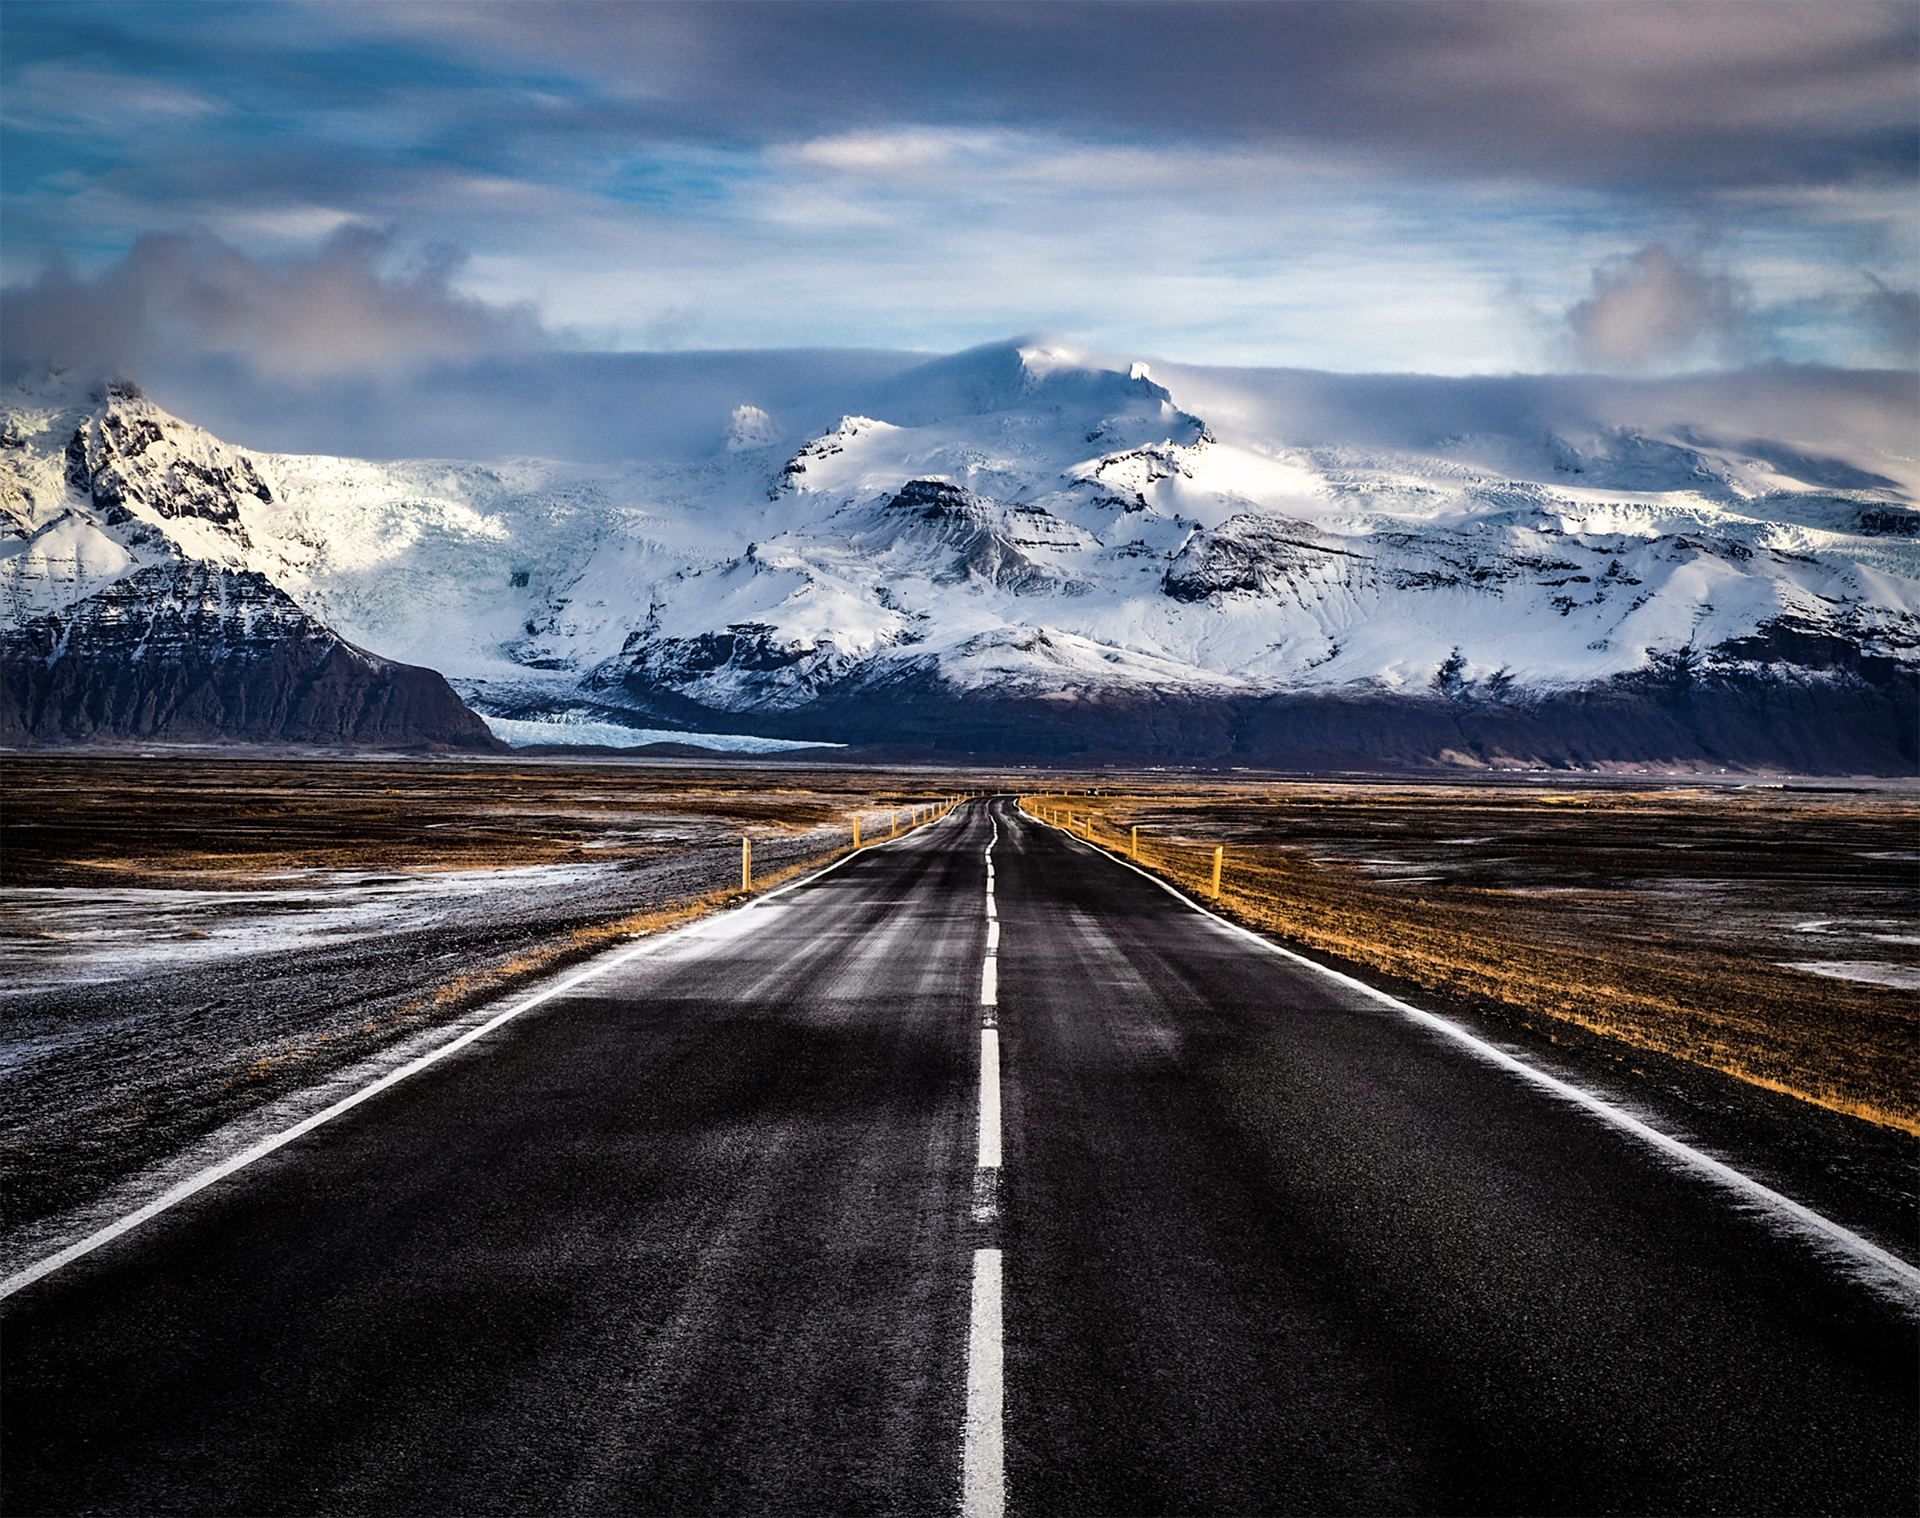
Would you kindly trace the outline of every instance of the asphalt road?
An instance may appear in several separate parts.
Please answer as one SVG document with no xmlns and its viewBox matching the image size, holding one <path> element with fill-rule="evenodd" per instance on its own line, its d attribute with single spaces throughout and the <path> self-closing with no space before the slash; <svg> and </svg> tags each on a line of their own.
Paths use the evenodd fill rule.
<svg viewBox="0 0 1920 1518">
<path fill-rule="evenodd" d="M 964 1428 L 981 1395 L 976 1254 L 1001 1250 L 1005 1505 L 1016 1514 L 1299 1512 L 1912 1512 L 1920 1474 L 1914 1313 L 1713 1180 L 1348 985 L 1289 963 L 1002 803 L 968 805 L 946 821 L 599 974 L 1 1303 L 0 1502 L 6 1513 L 953 1512 L 961 1494 Z M 998 1188 L 978 1182 L 983 1020 L 997 1025 L 1001 1111 Z M 990 809 L 998 1005 L 982 1010 Z"/>
</svg>

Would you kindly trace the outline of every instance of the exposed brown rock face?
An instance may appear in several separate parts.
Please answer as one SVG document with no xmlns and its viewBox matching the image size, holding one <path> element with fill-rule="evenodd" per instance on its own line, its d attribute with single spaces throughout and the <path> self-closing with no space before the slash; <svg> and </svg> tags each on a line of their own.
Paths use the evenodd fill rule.
<svg viewBox="0 0 1920 1518">
<path fill-rule="evenodd" d="M 259 574 L 189 563 L 144 568 L 54 615 L 38 618 L 0 634 L 0 741 L 48 744 L 109 740 L 227 741 L 399 747 L 438 746 L 482 751 L 504 748 L 435 671 L 379 658 L 340 639 Z"/>
</svg>

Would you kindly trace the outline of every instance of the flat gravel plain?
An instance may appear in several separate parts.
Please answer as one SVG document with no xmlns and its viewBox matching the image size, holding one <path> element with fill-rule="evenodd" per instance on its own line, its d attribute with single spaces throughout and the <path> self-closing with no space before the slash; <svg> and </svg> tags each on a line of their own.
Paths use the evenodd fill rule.
<svg viewBox="0 0 1920 1518">
<path fill-rule="evenodd" d="M 8 1513 L 953 1512 L 958 1501 L 966 1389 L 986 846 L 995 832 L 1003 1152 L 997 1241 L 1004 1252 L 1006 1510 L 1022 1514 L 1357 1512 L 1909 1512 L 1916 1507 L 1916 1302 L 1898 1273 L 1875 1273 L 1639 1140 L 1345 982 L 1281 958 L 1146 878 L 989 801 L 792 889 L 657 942 L 3 1302 L 0 1503 Z"/>
</svg>

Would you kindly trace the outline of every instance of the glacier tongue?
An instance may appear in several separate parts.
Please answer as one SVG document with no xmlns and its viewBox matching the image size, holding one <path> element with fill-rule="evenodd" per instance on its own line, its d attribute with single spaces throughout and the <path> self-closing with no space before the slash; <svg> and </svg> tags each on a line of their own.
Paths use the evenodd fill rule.
<svg viewBox="0 0 1920 1518">
<path fill-rule="evenodd" d="M 1205 418 L 1139 365 L 1109 367 L 1056 344 L 1027 343 L 955 354 L 874 386 L 838 425 L 788 451 L 767 414 L 744 402 L 716 416 L 714 453 L 704 461 L 585 466 L 546 461 L 382 463 L 237 451 L 121 390 L 85 402 L 20 392 L 7 405 L 1 586 L 14 625 L 51 614 L 151 565 L 195 562 L 258 575 L 346 641 L 447 675 L 472 706 L 502 723 L 558 719 L 803 740 L 902 741 L 1020 751 L 1023 731 L 1041 748 L 1252 756 L 1253 731 L 1307 733 L 1302 753 L 1420 758 L 1785 761 L 1818 748 L 1742 736 L 1855 708 L 1893 735 L 1906 718 L 1920 656 L 1920 526 L 1900 458 L 1847 440 L 1677 425 L 1646 431 L 1591 417 L 1556 431 L 1486 428 L 1433 436 L 1303 440 L 1253 380 L 1193 382 L 1225 420 Z M 1865 746 L 1897 766 L 1912 743 L 1889 735 Z"/>
</svg>

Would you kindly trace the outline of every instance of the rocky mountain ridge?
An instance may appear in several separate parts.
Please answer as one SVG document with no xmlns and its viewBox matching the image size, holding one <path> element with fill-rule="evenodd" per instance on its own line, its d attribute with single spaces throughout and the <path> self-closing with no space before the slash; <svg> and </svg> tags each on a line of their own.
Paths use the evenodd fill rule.
<svg viewBox="0 0 1920 1518">
<path fill-rule="evenodd" d="M 581 723 L 1055 757 L 1101 753 L 1140 761 L 1318 765 L 1759 765 L 1801 769 L 1911 771 L 1920 716 L 1920 550 L 1913 461 L 1888 448 L 1684 424 L 1458 431 L 1408 444 L 1292 442 L 1250 404 L 1206 421 L 1141 366 L 1107 367 L 1056 345 L 1001 345 L 924 365 L 873 389 L 855 414 L 788 450 L 774 421 L 746 400 L 716 416 L 714 453 L 693 463 L 394 463 L 247 454 L 208 437 L 124 388 L 84 398 L 16 391 L 5 409 L 0 597 L 11 665 L 52 659 L 49 622 L 77 627 L 107 614 L 72 609 L 157 565 L 202 565 L 268 589 L 345 643 L 442 675 L 482 715 L 566 730 Z"/>
</svg>

